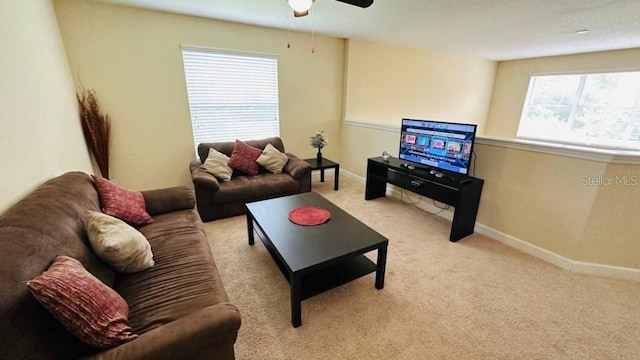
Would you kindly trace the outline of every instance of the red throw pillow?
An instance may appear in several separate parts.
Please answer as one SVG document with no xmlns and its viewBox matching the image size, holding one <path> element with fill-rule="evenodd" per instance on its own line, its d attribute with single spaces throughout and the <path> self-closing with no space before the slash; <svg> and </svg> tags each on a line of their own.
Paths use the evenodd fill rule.
<svg viewBox="0 0 640 360">
<path fill-rule="evenodd" d="M 249 145 L 239 140 L 236 140 L 233 151 L 229 160 L 228 165 L 232 168 L 247 174 L 252 175 L 258 174 L 259 169 L 259 165 L 256 161 L 262 153 L 262 150 Z"/>
<path fill-rule="evenodd" d="M 140 192 L 127 189 L 116 184 L 105 178 L 93 176 L 94 180 L 99 196 L 102 209 L 104 213 L 115 217 L 134 225 L 141 226 L 153 222 L 152 217 L 147 213 L 145 201 L 143 196 Z"/>
<path fill-rule="evenodd" d="M 27 286 L 35 298 L 70 332 L 83 342 L 91 346 L 102 349 L 113 347 L 137 338 L 128 324 L 128 305 L 120 295 L 84 269 L 80 262 L 67 256 L 57 256 L 48 269 L 40 275 L 27 282 Z"/>
</svg>

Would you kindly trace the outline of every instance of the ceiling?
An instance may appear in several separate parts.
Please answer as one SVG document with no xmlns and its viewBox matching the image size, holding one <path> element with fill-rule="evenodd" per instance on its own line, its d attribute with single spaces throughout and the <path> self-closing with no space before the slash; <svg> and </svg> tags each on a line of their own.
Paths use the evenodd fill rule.
<svg viewBox="0 0 640 360">
<path fill-rule="evenodd" d="M 315 0 L 310 16 L 295 18 L 285 0 L 97 0 L 104 2 L 263 26 L 322 34 L 342 38 L 351 38 L 451 53 L 493 60 L 506 60 L 640 47 L 640 0 L 375 0 L 371 7 L 364 9 L 332 0 Z M 585 34 L 575 33 L 585 29 L 590 30 Z"/>
</svg>

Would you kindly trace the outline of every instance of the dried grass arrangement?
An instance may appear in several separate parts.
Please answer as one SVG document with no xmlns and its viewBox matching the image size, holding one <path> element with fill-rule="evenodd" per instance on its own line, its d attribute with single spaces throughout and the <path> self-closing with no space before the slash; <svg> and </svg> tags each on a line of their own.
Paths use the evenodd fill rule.
<svg viewBox="0 0 640 360">
<path fill-rule="evenodd" d="M 103 178 L 109 178 L 109 162 L 110 140 L 110 134 L 111 122 L 108 114 L 101 114 L 96 95 L 94 90 L 88 90 L 82 89 L 81 94 L 77 94 L 77 98 L 80 106 L 82 127 L 86 142 Z"/>
</svg>

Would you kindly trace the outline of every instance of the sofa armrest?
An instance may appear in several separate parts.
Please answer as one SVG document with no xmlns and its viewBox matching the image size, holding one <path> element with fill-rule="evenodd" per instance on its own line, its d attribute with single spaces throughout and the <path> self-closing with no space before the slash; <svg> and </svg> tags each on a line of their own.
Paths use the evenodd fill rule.
<svg viewBox="0 0 640 360">
<path fill-rule="evenodd" d="M 185 317 L 161 326 L 141 335 L 136 339 L 111 349 L 93 355 L 85 359 L 198 359 L 234 359 L 234 353 L 233 348 L 241 322 L 240 313 L 234 305 L 226 302 L 210 306 Z"/>
<path fill-rule="evenodd" d="M 207 189 L 213 191 L 217 191 L 219 188 L 219 182 L 215 176 L 200 169 L 201 163 L 197 161 L 193 161 L 190 165 L 191 177 L 195 187 L 199 186 Z"/>
<path fill-rule="evenodd" d="M 164 213 L 175 211 L 191 209 L 195 208 L 195 195 L 192 189 L 186 186 L 173 187 L 153 190 L 141 191 L 145 200 L 146 210 L 152 216 Z"/>
<path fill-rule="evenodd" d="M 295 155 L 290 153 L 285 153 L 289 158 L 289 160 L 285 166 L 283 170 L 286 173 L 290 175 L 297 180 L 302 178 L 308 176 L 310 177 L 311 171 L 311 166 L 305 161 L 299 158 Z"/>
</svg>

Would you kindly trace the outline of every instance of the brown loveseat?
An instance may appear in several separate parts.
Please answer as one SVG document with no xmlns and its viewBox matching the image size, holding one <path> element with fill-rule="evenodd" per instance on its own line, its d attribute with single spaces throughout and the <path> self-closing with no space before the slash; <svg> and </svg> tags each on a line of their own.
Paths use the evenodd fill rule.
<svg viewBox="0 0 640 360">
<path fill-rule="evenodd" d="M 88 210 L 100 211 L 99 198 L 90 175 L 79 172 L 70 172 L 47 181 L 0 216 L 0 359 L 72 359 L 82 357 L 93 359 L 234 359 L 234 345 L 241 320 L 237 308 L 229 303 L 208 244 L 201 220 L 194 209 L 195 201 L 193 191 L 186 186 L 142 192 L 148 212 L 155 221 L 138 229 L 149 240 L 156 265 L 146 270 L 130 274 L 116 273 L 96 256 L 88 241 L 85 227 Z M 116 291 L 125 299 L 129 307 L 129 324 L 139 338 L 107 350 L 96 350 L 84 345 L 67 331 L 47 310 L 38 303 L 27 289 L 26 282 L 45 271 L 57 255 L 66 255 L 79 260 L 87 270 Z"/>
<path fill-rule="evenodd" d="M 235 142 L 218 142 L 216 143 L 201 143 L 198 147 L 198 153 L 200 160 L 191 162 L 190 169 L 196 195 L 198 211 L 203 221 L 207 221 L 244 214 L 246 210 L 245 203 L 311 191 L 311 166 L 305 161 L 290 153 L 285 153 L 289 158 L 281 174 L 274 174 L 261 167 L 257 175 L 245 175 L 234 171 L 230 181 L 220 181 L 214 176 L 200 169 L 207 158 L 210 147 L 230 157 L 233 151 Z M 267 139 L 247 141 L 244 143 L 263 150 L 269 143 L 281 152 L 285 152 L 281 138 L 277 137 L 267 138 Z"/>
</svg>

